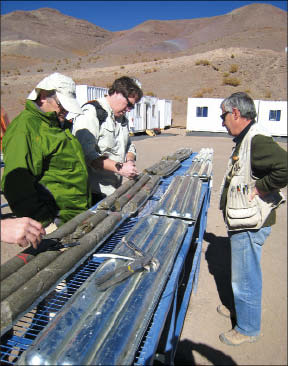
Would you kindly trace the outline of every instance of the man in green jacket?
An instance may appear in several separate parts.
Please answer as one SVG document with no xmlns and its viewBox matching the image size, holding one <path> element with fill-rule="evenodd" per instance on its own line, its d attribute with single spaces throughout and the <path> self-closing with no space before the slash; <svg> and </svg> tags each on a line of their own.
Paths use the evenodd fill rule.
<svg viewBox="0 0 288 366">
<path fill-rule="evenodd" d="M 259 337 L 261 325 L 261 311 L 262 289 L 261 256 L 263 244 L 271 231 L 271 226 L 276 222 L 276 209 L 284 199 L 279 190 L 287 185 L 287 152 L 278 145 L 269 134 L 255 122 L 256 112 L 253 100 L 245 93 L 240 92 L 233 94 L 221 102 L 223 125 L 234 138 L 235 145 L 228 163 L 228 167 L 222 183 L 222 192 L 220 202 L 220 208 L 223 212 L 231 247 L 231 281 L 234 298 L 234 307 L 227 308 L 223 305 L 218 305 L 217 310 L 221 315 L 235 318 L 235 328 L 220 334 L 220 340 L 227 345 L 236 346 L 246 342 L 255 342 Z"/>
<path fill-rule="evenodd" d="M 64 223 L 83 211 L 88 209 L 91 204 L 91 196 L 88 186 L 88 174 L 82 149 L 80 144 L 70 131 L 71 124 L 65 118 L 68 112 L 77 113 L 83 113 L 76 99 L 75 84 L 70 77 L 57 73 L 53 73 L 42 80 L 30 94 L 27 99 L 25 109 L 9 124 L 3 139 L 3 149 L 5 166 L 2 181 L 2 189 L 13 213 L 18 217 L 30 217 L 42 223 L 44 228 L 53 222 L 58 226 Z"/>
</svg>

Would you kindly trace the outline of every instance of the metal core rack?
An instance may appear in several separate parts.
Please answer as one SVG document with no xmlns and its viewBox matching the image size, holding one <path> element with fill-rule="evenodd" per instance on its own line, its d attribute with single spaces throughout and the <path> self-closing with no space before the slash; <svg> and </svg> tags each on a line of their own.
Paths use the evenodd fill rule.
<svg viewBox="0 0 288 366">
<path fill-rule="evenodd" d="M 189 225 L 186 235 L 174 263 L 173 268 L 151 321 L 140 346 L 135 356 L 134 365 L 144 365 L 152 364 L 159 354 L 165 359 L 165 364 L 173 364 L 177 345 L 181 332 L 192 291 L 196 291 L 200 266 L 202 242 L 206 226 L 208 209 L 210 200 L 212 182 L 210 178 L 202 182 L 202 186 L 200 202 L 201 206 L 197 220 Z M 49 324 L 56 313 L 60 311 L 65 304 L 98 267 L 101 261 L 91 255 L 75 272 L 69 275 L 63 285 L 63 281 L 55 287 L 55 289 L 24 316 L 1 338 L 1 365 L 16 365 L 21 354 L 31 346 L 39 333 Z M 150 213 L 168 187 L 174 177 L 178 175 L 184 175 L 196 154 L 194 152 L 189 158 L 182 162 L 180 167 L 171 175 L 162 179 L 157 190 L 135 217 L 128 218 L 105 242 L 96 253 L 109 253 L 121 240 L 138 221 L 142 217 Z"/>
</svg>

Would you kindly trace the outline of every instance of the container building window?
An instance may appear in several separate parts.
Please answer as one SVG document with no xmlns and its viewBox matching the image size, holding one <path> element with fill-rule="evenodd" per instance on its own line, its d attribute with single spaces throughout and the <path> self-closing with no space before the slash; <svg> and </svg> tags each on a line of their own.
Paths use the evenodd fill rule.
<svg viewBox="0 0 288 366">
<path fill-rule="evenodd" d="M 269 113 L 269 121 L 280 121 L 281 117 L 281 110 L 270 110 Z"/>
<path fill-rule="evenodd" d="M 197 107 L 196 110 L 196 117 L 208 117 L 208 107 Z"/>
</svg>

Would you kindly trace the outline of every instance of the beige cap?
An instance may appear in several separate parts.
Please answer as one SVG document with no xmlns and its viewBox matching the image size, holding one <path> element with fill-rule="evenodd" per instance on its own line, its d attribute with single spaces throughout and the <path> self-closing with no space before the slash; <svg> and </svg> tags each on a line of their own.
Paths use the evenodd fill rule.
<svg viewBox="0 0 288 366">
<path fill-rule="evenodd" d="M 57 96 L 61 104 L 66 111 L 71 112 L 77 114 L 83 114 L 80 106 L 76 99 L 76 89 L 75 82 L 71 78 L 59 73 L 54 73 L 44 78 L 44 79 L 39 82 L 35 88 L 29 95 L 26 99 L 32 100 L 36 100 L 40 91 L 41 90 L 45 90 L 49 91 L 51 90 L 55 90 Z"/>
</svg>

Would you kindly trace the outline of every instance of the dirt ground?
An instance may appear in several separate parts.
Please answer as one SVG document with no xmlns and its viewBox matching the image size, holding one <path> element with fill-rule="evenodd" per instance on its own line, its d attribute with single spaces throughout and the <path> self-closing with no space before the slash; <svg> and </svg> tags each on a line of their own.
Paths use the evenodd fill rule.
<svg viewBox="0 0 288 366">
<path fill-rule="evenodd" d="M 216 311 L 217 305 L 226 300 L 229 293 L 227 284 L 229 280 L 229 257 L 227 233 L 221 213 L 218 209 L 219 188 L 233 143 L 230 137 L 216 135 L 204 136 L 185 136 L 186 130 L 171 128 L 154 137 L 137 136 L 133 138 L 138 152 L 137 166 L 140 171 L 160 160 L 162 156 L 168 155 L 183 147 L 189 147 L 196 153 L 202 148 L 208 147 L 214 149 L 213 168 L 213 184 L 206 231 L 203 243 L 198 286 L 197 291 L 192 294 L 181 336 L 179 341 L 175 360 L 177 365 L 287 365 L 287 202 L 278 209 L 277 223 L 272 229 L 272 233 L 264 245 L 262 259 L 263 289 L 262 330 L 260 340 L 256 343 L 233 347 L 222 344 L 218 338 L 220 333 L 231 329 L 231 321 L 218 315 Z M 13 245 L 2 245 L 1 250 L 1 264 L 21 250 Z M 286 143 L 279 143 L 283 148 L 287 149 Z M 284 193 L 287 198 L 286 189 Z"/>
</svg>

